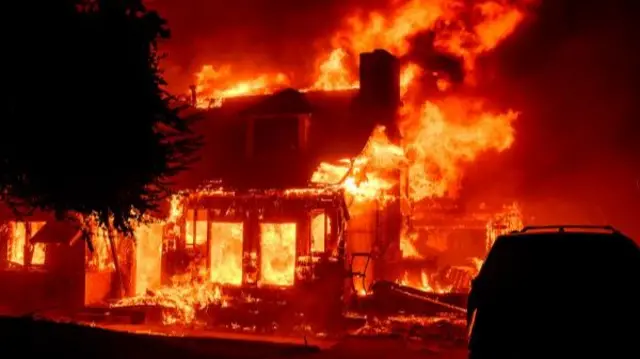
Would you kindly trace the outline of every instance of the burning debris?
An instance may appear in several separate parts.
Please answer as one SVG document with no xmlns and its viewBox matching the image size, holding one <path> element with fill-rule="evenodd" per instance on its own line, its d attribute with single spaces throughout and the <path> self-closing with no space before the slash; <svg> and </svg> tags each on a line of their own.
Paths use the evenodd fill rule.
<svg viewBox="0 0 640 359">
<path fill-rule="evenodd" d="M 167 286 L 159 286 L 155 289 L 148 289 L 145 293 L 132 297 L 124 298 L 113 304 L 112 307 L 157 307 L 162 309 L 162 323 L 166 325 L 178 324 L 183 325 L 190 325 L 197 322 L 197 315 L 199 311 L 203 311 L 210 305 L 227 305 L 219 287 L 209 282 L 206 267 L 202 265 L 190 264 L 189 272 L 181 275 L 177 275 L 171 278 L 171 284 Z"/>
</svg>

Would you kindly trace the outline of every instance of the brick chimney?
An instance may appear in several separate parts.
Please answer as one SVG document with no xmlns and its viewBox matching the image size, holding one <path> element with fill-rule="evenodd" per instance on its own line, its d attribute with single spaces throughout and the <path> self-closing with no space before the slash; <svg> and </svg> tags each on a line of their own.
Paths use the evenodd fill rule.
<svg viewBox="0 0 640 359">
<path fill-rule="evenodd" d="M 400 103 L 400 65 L 397 58 L 385 50 L 378 49 L 371 52 L 360 54 L 360 67 L 359 71 L 360 81 L 360 97 L 363 102 L 369 106 L 390 107 L 396 108 Z"/>
<path fill-rule="evenodd" d="M 387 132 L 393 140 L 399 136 L 396 124 L 396 118 L 401 101 L 400 78 L 400 64 L 397 58 L 385 50 L 378 49 L 371 52 L 360 54 L 360 67 L 359 71 L 360 81 L 359 100 L 361 121 L 371 121 L 375 124 L 383 125 L 387 127 Z"/>
</svg>

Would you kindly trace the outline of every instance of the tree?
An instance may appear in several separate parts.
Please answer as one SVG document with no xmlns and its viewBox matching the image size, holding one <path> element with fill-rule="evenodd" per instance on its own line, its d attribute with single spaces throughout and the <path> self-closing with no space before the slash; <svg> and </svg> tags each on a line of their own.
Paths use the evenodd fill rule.
<svg viewBox="0 0 640 359">
<path fill-rule="evenodd" d="M 142 0 L 71 0 L 36 2 L 15 0 L 4 11 L 3 26 L 21 26 L 5 29 L 5 51 L 7 63 L 4 67 L 5 104 L 0 139 L 0 195 L 19 215 L 35 209 L 55 212 L 58 217 L 74 213 L 85 215 L 96 214 L 101 224 L 109 224 L 119 231 L 130 231 L 133 224 L 157 209 L 160 201 L 170 195 L 170 179 L 194 160 L 201 140 L 189 130 L 194 118 L 182 116 L 184 108 L 164 88 L 165 83 L 159 66 L 158 40 L 170 37 L 165 21 L 156 13 L 145 8 Z"/>
</svg>

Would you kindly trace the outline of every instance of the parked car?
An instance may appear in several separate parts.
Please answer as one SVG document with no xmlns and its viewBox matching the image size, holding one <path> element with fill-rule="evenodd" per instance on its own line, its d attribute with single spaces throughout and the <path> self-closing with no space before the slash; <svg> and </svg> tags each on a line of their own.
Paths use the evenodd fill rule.
<svg viewBox="0 0 640 359">
<path fill-rule="evenodd" d="M 611 227 L 577 226 L 551 226 L 547 227 L 528 227 L 497 239 L 479 273 L 473 281 L 468 303 L 469 358 L 581 358 L 586 355 L 603 358 L 640 358 L 640 248 L 633 240 Z"/>
</svg>

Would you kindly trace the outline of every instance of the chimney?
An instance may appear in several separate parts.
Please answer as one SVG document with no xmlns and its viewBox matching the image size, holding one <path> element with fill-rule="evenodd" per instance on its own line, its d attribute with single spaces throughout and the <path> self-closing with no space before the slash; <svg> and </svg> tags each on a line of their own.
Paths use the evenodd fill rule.
<svg viewBox="0 0 640 359">
<path fill-rule="evenodd" d="M 360 100 L 368 107 L 372 107 L 388 109 L 396 109 L 400 104 L 400 65 L 397 58 L 385 50 L 377 49 L 372 52 L 364 53 L 360 54 L 360 67 L 359 71 L 360 81 Z"/>
</svg>

